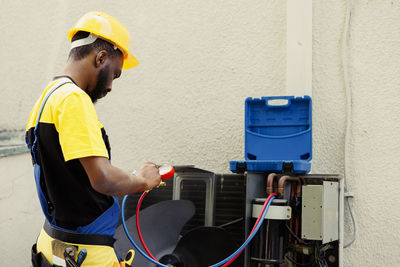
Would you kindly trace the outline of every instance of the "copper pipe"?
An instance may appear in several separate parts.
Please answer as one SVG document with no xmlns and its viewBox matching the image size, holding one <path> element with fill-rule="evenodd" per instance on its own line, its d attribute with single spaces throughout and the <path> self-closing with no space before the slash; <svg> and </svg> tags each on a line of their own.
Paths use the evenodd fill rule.
<svg viewBox="0 0 400 267">
<path fill-rule="evenodd" d="M 290 194 L 290 200 L 289 205 L 295 207 L 295 189 L 292 185 L 291 187 Z M 293 226 L 293 221 L 294 223 L 295 219 L 293 215 L 290 221 L 290 224 L 289 225 L 291 229 Z M 288 236 L 291 237 L 291 235 Z"/>
<path fill-rule="evenodd" d="M 290 192 L 290 199 L 289 203 L 292 204 L 294 203 L 295 191 L 293 186 L 292 185 Z"/>
<path fill-rule="evenodd" d="M 286 181 L 292 181 L 297 182 L 298 186 L 297 185 L 296 196 L 299 197 L 301 196 L 301 182 L 302 184 L 300 177 L 293 177 L 287 176 L 283 176 L 279 179 L 278 184 L 278 194 L 283 195 L 284 195 L 284 188 Z"/>
<path fill-rule="evenodd" d="M 290 233 L 288 233 L 288 243 L 291 244 L 292 242 L 292 237 Z M 293 218 L 292 217 L 289 221 L 288 226 L 290 228 L 292 228 L 293 222 L 292 223 Z"/>
<path fill-rule="evenodd" d="M 302 186 L 301 179 L 299 179 L 299 181 L 297 185 L 296 191 L 296 195 L 297 197 L 301 197 L 302 193 Z"/>
<path fill-rule="evenodd" d="M 299 238 L 299 219 L 296 215 L 294 219 L 295 227 L 295 231 L 294 231 L 297 237 L 298 236 Z M 297 253 L 294 253 L 293 257 L 296 262 L 297 260 Z M 294 242 L 296 244 L 299 242 L 295 239 Z"/>
<path fill-rule="evenodd" d="M 273 173 L 271 173 L 268 175 L 267 182 L 267 195 L 272 194 L 270 193 L 274 193 L 274 187 L 273 189 L 274 183 L 275 178 L 277 178 L 277 174 Z"/>
<path fill-rule="evenodd" d="M 298 177 L 302 183 L 302 185 L 305 185 L 306 183 L 304 177 L 300 176 Z"/>
<path fill-rule="evenodd" d="M 298 194 L 295 196 L 300 197 L 302 196 L 302 185 L 305 185 L 306 184 L 305 181 L 304 177 L 300 176 L 296 178 L 300 179 L 299 180 L 299 182 L 297 186 L 298 186 L 296 194 Z"/>
</svg>

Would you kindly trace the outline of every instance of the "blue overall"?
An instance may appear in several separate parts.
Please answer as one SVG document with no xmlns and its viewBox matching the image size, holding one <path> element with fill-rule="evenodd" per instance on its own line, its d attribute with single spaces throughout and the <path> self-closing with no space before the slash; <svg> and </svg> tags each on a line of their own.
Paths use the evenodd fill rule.
<svg viewBox="0 0 400 267">
<path fill-rule="evenodd" d="M 45 96 L 41 104 L 36 123 L 34 131 L 34 141 L 31 146 L 28 140 L 26 140 L 29 150 L 30 148 L 34 169 L 34 174 L 38 195 L 42 209 L 47 221 L 54 227 L 66 231 L 78 233 L 114 236 L 117 223 L 118 223 L 120 209 L 117 197 L 113 197 L 114 201 L 113 205 L 104 212 L 92 222 L 85 226 L 80 226 L 73 230 L 61 228 L 56 225 L 56 221 L 49 209 L 50 202 L 46 199 L 45 195 L 42 190 L 40 183 L 41 172 L 41 168 L 37 161 L 38 141 L 37 132 L 40 118 L 44 107 L 50 95 L 58 88 L 67 83 L 72 83 L 67 81 L 63 81 L 55 83 Z M 108 153 L 110 159 L 110 151 L 108 147 Z"/>
</svg>

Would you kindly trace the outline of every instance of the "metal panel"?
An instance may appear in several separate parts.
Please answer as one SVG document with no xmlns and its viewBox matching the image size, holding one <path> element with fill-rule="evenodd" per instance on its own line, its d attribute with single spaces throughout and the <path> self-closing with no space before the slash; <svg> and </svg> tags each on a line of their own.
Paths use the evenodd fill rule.
<svg viewBox="0 0 400 267">
<path fill-rule="evenodd" d="M 302 210 L 302 238 L 310 240 L 322 240 L 322 212 L 323 190 L 323 185 L 308 185 L 302 187 L 302 199 L 303 203 Z"/>
<path fill-rule="evenodd" d="M 339 186 L 338 182 L 323 181 L 323 199 L 322 220 L 322 224 L 323 240 L 322 238 L 323 243 L 326 243 L 338 240 L 339 236 Z"/>
<path fill-rule="evenodd" d="M 205 209 L 205 226 L 214 226 L 215 202 L 215 192 L 216 184 L 215 175 L 212 173 L 186 173 L 182 174 L 177 174 L 174 179 L 173 192 L 173 200 L 177 200 L 181 199 L 181 183 L 186 180 L 193 180 L 202 181 L 206 184 Z"/>
<path fill-rule="evenodd" d="M 310 240 L 322 240 L 322 243 L 328 243 L 339 239 L 339 183 L 331 181 L 323 181 L 323 185 L 311 185 L 303 186 L 303 194 L 302 201 L 303 199 L 302 216 L 302 238 Z"/>
</svg>

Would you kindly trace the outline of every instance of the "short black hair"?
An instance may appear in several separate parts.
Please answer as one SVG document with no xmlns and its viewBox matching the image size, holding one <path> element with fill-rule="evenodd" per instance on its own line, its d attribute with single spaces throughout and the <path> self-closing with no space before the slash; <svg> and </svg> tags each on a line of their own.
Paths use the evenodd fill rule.
<svg viewBox="0 0 400 267">
<path fill-rule="evenodd" d="M 82 59 L 92 52 L 94 50 L 100 51 L 103 50 L 107 51 L 107 52 L 111 58 L 117 55 L 123 55 L 123 54 L 120 49 L 114 49 L 114 45 L 100 38 L 97 38 L 96 41 L 91 44 L 82 46 L 76 47 L 72 49 L 71 50 L 69 54 L 69 58 L 74 58 L 72 59 L 78 60 Z M 71 42 L 88 37 L 90 33 L 88 32 L 82 31 L 78 31 L 73 37 L 71 41 Z"/>
</svg>

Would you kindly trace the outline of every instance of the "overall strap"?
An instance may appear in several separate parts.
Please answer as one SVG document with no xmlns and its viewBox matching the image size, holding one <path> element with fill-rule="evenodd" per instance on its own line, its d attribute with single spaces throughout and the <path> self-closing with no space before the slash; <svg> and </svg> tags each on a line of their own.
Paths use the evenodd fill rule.
<svg viewBox="0 0 400 267">
<path fill-rule="evenodd" d="M 48 99 L 53 92 L 57 89 L 63 85 L 67 83 L 73 83 L 70 81 L 63 81 L 65 82 L 57 83 L 57 82 L 51 87 L 41 103 L 41 104 L 37 118 L 36 124 L 34 130 L 34 141 L 31 147 L 31 152 L 33 163 L 37 164 L 37 157 L 36 159 L 37 153 L 37 148 L 38 138 L 37 134 L 39 122 L 40 119 L 45 105 Z"/>
</svg>

